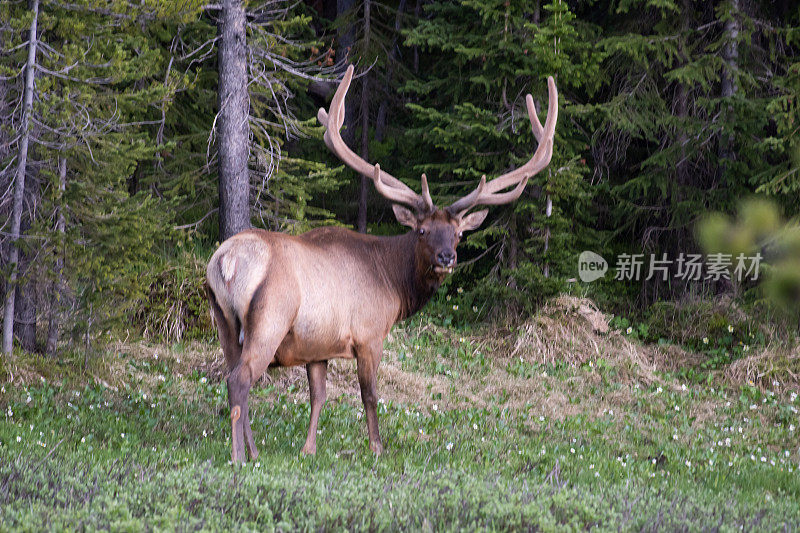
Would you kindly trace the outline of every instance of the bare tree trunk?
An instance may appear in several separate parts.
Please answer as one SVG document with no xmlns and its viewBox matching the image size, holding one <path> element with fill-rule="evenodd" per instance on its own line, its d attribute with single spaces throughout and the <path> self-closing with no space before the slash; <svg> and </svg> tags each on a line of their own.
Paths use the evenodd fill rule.
<svg viewBox="0 0 800 533">
<path fill-rule="evenodd" d="M 39 6 L 39 0 L 33 0 L 31 9 L 33 14 L 30 30 L 26 67 L 23 106 L 22 132 L 20 140 L 18 162 L 14 186 L 9 248 L 9 263 L 11 271 L 6 289 L 6 297 L 4 310 L 3 333 L 3 352 L 7 354 L 11 353 L 13 346 L 13 341 L 15 298 L 15 290 L 18 274 L 19 250 L 16 245 L 20 237 L 20 230 L 21 224 L 29 139 L 29 128 L 34 86 L 34 77 L 36 62 L 37 40 L 37 29 Z"/>
<path fill-rule="evenodd" d="M 405 10 L 406 0 L 400 0 L 397 10 L 394 25 L 394 33 L 391 46 L 388 55 L 385 91 L 388 95 L 393 75 L 397 52 L 397 43 L 401 28 L 402 16 Z M 385 135 L 385 130 L 388 107 L 387 99 L 384 96 L 381 100 L 377 114 L 375 133 L 376 142 L 382 142 Z"/>
<path fill-rule="evenodd" d="M 363 78 L 361 93 L 361 157 L 365 160 L 369 160 L 369 74 L 366 74 Z M 361 233 L 366 233 L 367 219 L 368 178 L 361 174 L 360 179 L 359 202 L 357 220 L 357 230 Z M 370 32 L 371 30 L 370 23 L 370 0 L 364 0 L 364 50 L 369 51 Z"/>
<path fill-rule="evenodd" d="M 34 352 L 36 348 L 36 320 L 37 316 L 36 295 L 37 282 L 23 275 L 29 270 L 36 252 L 25 248 L 19 251 L 17 270 L 19 274 L 17 279 L 15 299 L 14 335 L 18 340 L 23 350 L 29 352 Z M 23 216 L 20 228 L 20 236 L 28 233 L 32 222 L 29 216 Z"/>
<path fill-rule="evenodd" d="M 250 227 L 249 177 L 248 169 L 249 151 L 249 99 L 247 86 L 246 21 L 245 12 L 241 0 L 224 0 L 218 30 L 221 39 L 218 56 L 219 64 L 219 134 L 218 149 L 219 165 L 220 239 L 224 240 L 241 231 Z"/>
<path fill-rule="evenodd" d="M 59 240 L 55 250 L 55 275 L 50 294 L 50 305 L 48 321 L 48 331 L 45 352 L 52 356 L 56 354 L 60 325 L 60 314 L 62 305 L 63 271 L 64 264 L 63 247 L 63 239 L 65 232 L 65 219 L 62 205 L 66 184 L 66 158 L 58 157 L 59 183 L 58 187 L 59 193 L 59 204 L 57 208 L 57 214 L 55 230 L 56 236 Z"/>
<path fill-rule="evenodd" d="M 336 58 L 347 58 L 348 63 L 353 63 L 353 47 L 355 43 L 355 33 L 353 24 L 340 25 L 338 36 L 339 47 Z M 353 147 L 355 144 L 356 107 L 357 106 L 345 106 L 345 115 L 343 124 L 344 128 L 341 134 L 342 138 L 347 145 Z M 337 18 L 340 19 L 348 13 L 354 6 L 354 0 L 336 0 L 336 6 Z M 359 217 L 360 215 L 360 205 L 359 207 Z"/>
</svg>

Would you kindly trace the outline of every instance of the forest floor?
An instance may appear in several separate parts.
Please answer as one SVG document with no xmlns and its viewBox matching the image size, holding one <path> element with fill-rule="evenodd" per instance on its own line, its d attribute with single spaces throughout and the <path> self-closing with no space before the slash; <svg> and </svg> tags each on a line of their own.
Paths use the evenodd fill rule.
<svg viewBox="0 0 800 533">
<path fill-rule="evenodd" d="M 251 392 L 251 419 L 261 456 L 239 468 L 230 464 L 230 430 L 221 350 L 211 342 L 184 344 L 119 343 L 92 357 L 84 371 L 81 353 L 53 361 L 43 357 L 14 355 L 0 364 L 0 530 L 239 530 L 583 530 L 730 530 L 787 531 L 800 529 L 800 429 L 797 373 L 768 373 L 770 354 L 767 347 L 720 369 L 704 371 L 699 354 L 668 343 L 645 345 L 614 329 L 590 301 L 561 296 L 518 328 L 434 326 L 424 314 L 392 330 L 379 371 L 379 420 L 385 451 L 379 458 L 369 452 L 353 361 L 335 361 L 329 368 L 328 400 L 321 417 L 316 456 L 301 455 L 309 414 L 305 373 L 302 368 L 269 372 Z M 797 367 L 797 347 L 781 354 Z"/>
</svg>

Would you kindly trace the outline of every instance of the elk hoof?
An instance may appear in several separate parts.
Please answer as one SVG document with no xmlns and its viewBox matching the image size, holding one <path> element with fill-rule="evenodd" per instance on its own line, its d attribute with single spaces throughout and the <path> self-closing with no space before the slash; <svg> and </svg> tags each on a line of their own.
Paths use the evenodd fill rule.
<svg viewBox="0 0 800 533">
<path fill-rule="evenodd" d="M 381 443 L 379 442 L 371 442 L 370 445 L 370 450 L 375 453 L 376 456 L 380 456 L 383 452 L 383 447 Z"/>
</svg>

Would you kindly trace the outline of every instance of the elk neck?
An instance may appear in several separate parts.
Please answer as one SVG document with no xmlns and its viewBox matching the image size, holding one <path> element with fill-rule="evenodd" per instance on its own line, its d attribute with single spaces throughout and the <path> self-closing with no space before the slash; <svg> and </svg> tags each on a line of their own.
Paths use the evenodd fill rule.
<svg viewBox="0 0 800 533">
<path fill-rule="evenodd" d="M 400 297 L 400 308 L 397 320 L 403 320 L 415 314 L 426 304 L 439 288 L 444 279 L 444 275 L 436 274 L 433 269 L 430 259 L 417 254 L 417 242 L 419 237 L 416 232 L 412 231 L 402 235 L 380 239 L 384 249 L 386 280 Z"/>
</svg>

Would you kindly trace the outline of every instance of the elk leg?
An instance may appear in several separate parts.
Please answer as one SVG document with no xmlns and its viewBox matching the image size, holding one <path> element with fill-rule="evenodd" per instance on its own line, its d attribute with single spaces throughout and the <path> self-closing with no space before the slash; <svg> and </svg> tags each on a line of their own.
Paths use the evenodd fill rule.
<svg viewBox="0 0 800 533">
<path fill-rule="evenodd" d="M 231 436 L 232 440 L 232 462 L 239 463 L 244 461 L 244 442 L 245 426 L 249 429 L 249 425 L 244 422 L 248 421 L 247 408 L 247 398 L 250 387 L 250 372 L 248 367 L 240 362 L 229 376 L 227 381 L 229 402 L 231 415 L 232 432 Z"/>
<path fill-rule="evenodd" d="M 312 362 L 306 365 L 307 375 L 309 384 L 310 398 L 310 422 L 306 442 L 301 452 L 308 454 L 316 454 L 316 436 L 319 418 L 322 407 L 326 399 L 326 377 L 328 360 Z"/>
<path fill-rule="evenodd" d="M 227 367 L 230 372 L 234 368 L 241 358 L 242 348 L 237 338 L 238 332 L 236 331 L 238 325 L 227 321 L 223 312 L 218 304 L 214 295 L 210 288 L 207 288 L 207 294 L 214 320 L 217 327 L 220 342 L 226 362 Z"/>
<path fill-rule="evenodd" d="M 377 406 L 376 377 L 377 369 L 382 353 L 382 342 L 378 341 L 377 346 L 363 347 L 357 352 L 357 372 L 361 391 L 362 401 L 364 405 L 368 429 L 370 448 L 376 455 L 381 455 L 383 448 L 379 432 L 377 414 L 376 410 Z"/>
<path fill-rule="evenodd" d="M 227 321 L 223 312 L 218 304 L 212 291 L 207 289 L 208 297 L 215 322 L 217 326 L 220 342 L 228 369 L 232 371 L 240 361 L 242 352 L 242 345 L 238 341 L 238 324 L 231 324 Z M 231 409 L 232 426 L 234 442 L 236 442 L 239 429 L 243 429 L 245 441 L 252 460 L 256 458 L 258 454 L 250 425 L 249 413 L 245 412 L 240 426 L 239 420 L 242 416 L 241 405 L 237 414 Z M 229 389 L 229 399 L 231 398 Z M 235 407 L 231 403 L 231 408 Z"/>
<path fill-rule="evenodd" d="M 245 412 L 244 427 L 244 432 L 245 444 L 251 460 L 254 460 L 258 457 L 259 453 L 256 447 L 251 427 L 249 414 L 249 410 Z"/>
</svg>

